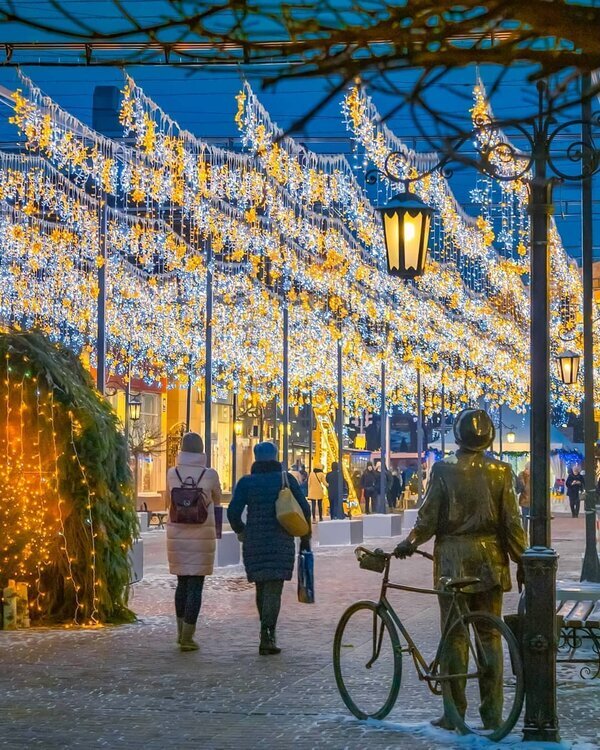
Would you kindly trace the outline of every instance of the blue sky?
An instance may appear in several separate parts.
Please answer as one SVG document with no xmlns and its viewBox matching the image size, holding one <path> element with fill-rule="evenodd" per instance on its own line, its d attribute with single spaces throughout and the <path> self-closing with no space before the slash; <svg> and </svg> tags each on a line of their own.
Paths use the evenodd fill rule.
<svg viewBox="0 0 600 750">
<path fill-rule="evenodd" d="M 275 121 L 287 129 L 321 99 L 328 88 L 329 82 L 315 78 L 279 83 L 274 90 L 261 91 L 263 70 L 228 68 L 222 71 L 201 69 L 188 70 L 164 66 L 146 67 L 131 65 L 126 69 L 155 101 L 181 125 L 199 136 L 227 144 L 231 138 L 234 145 L 238 135 L 233 118 L 236 107 L 234 96 L 239 91 L 242 74 L 247 76 Z M 92 97 L 95 85 L 123 85 L 121 70 L 113 68 L 37 67 L 24 65 L 23 69 L 44 91 L 77 117 L 91 124 Z M 336 98 L 295 137 L 309 140 L 307 145 L 317 151 L 351 153 L 351 143 L 340 113 L 340 97 Z M 478 72 L 472 66 L 451 73 L 444 86 L 431 90 L 430 101 L 444 113 L 462 117 L 467 126 L 471 90 Z M 535 93 L 531 84 L 526 81 L 529 69 L 519 66 L 510 71 L 491 103 L 498 117 L 518 117 L 530 109 Z M 580 223 L 579 190 L 576 185 L 562 184 L 555 187 L 556 216 L 565 246 L 574 258 L 580 257 Z M 62 6 L 86 23 L 108 29 L 115 28 L 113 3 L 99 0 L 83 3 L 79 0 L 63 0 Z M 419 135 L 419 127 L 408 111 L 400 110 L 387 122 L 395 133 L 419 150 L 430 150 L 430 146 Z M 476 175 L 472 172 L 457 171 L 452 179 L 452 187 L 468 213 L 477 214 L 477 207 L 470 204 L 469 190 L 474 186 Z M 18 0 L 16 8 L 44 22 L 58 21 L 58 14 L 46 0 Z M 167 10 L 169 4 L 159 0 L 130 0 L 126 6 L 142 20 L 153 20 Z M 41 41 L 53 38 L 39 32 L 4 24 L 0 33 L 0 42 L 23 41 Z M 0 107 L 0 141 L 3 148 L 15 148 L 15 129 L 7 123 L 8 109 Z M 594 206 L 595 254 L 600 259 L 600 198 Z M 373 92 L 373 96 L 381 112 L 386 113 L 396 105 L 396 99 Z M 13 89 L 17 86 L 15 69 L 1 68 L 0 84 Z M 396 76 L 396 82 L 401 89 L 409 86 L 409 77 Z M 421 126 L 433 133 L 433 124 L 421 115 Z M 492 80 L 498 70 L 481 70 L 484 79 Z M 67 56 L 56 53 L 53 58 L 56 62 Z M 0 0 L 0 9 L 7 6 L 6 0 Z M 596 176 L 595 187 L 600 183 Z"/>
</svg>

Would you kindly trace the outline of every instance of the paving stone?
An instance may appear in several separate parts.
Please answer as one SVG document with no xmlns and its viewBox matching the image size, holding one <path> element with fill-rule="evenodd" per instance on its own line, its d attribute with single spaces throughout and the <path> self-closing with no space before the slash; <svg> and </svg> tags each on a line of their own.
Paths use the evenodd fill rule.
<svg viewBox="0 0 600 750">
<path fill-rule="evenodd" d="M 403 662 L 403 681 L 397 704 L 385 722 L 359 722 L 349 715 L 337 693 L 332 666 L 332 645 L 336 624 L 345 608 L 355 600 L 378 597 L 380 582 L 378 574 L 358 569 L 352 547 L 315 547 L 316 603 L 309 606 L 297 603 L 294 582 L 286 584 L 278 635 L 283 654 L 267 658 L 258 656 L 258 622 L 252 589 L 240 565 L 220 570 L 207 581 L 198 632 L 201 651 L 183 654 L 176 649 L 173 610 L 174 580 L 166 570 L 164 532 L 154 530 L 144 535 L 145 579 L 133 587 L 131 605 L 140 619 L 131 625 L 90 630 L 38 629 L 0 633 L 0 749 L 93 750 L 99 748 L 137 750 L 281 750 L 366 750 L 456 748 L 471 747 L 451 733 L 430 729 L 427 722 L 440 712 L 440 701 L 417 679 L 406 655 Z M 600 741 L 600 680 L 583 680 L 574 666 L 559 667 L 560 718 L 562 739 L 572 742 L 573 750 L 589 750 Z M 433 656 L 438 636 L 438 613 L 435 598 L 395 591 L 389 597 L 426 655 Z M 560 578 L 578 578 L 584 528 L 581 519 L 554 520 L 555 545 L 560 554 Z M 417 585 L 430 585 L 431 563 L 416 557 L 393 564 L 393 579 Z M 505 612 L 516 611 L 517 594 L 512 592 L 505 597 Z M 367 544 L 391 549 L 395 541 L 377 538 Z M 511 748 L 520 747 L 518 727 Z"/>
</svg>

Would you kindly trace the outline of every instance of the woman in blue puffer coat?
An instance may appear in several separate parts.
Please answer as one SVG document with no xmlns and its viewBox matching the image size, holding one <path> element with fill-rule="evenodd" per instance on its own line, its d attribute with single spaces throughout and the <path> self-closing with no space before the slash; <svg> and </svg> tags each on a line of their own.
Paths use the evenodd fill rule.
<svg viewBox="0 0 600 750">
<path fill-rule="evenodd" d="M 254 447 L 255 461 L 251 468 L 251 474 L 241 478 L 236 485 L 227 513 L 230 526 L 243 538 L 243 558 L 248 580 L 256 584 L 256 602 L 261 624 L 259 654 L 264 655 L 281 653 L 276 644 L 276 625 L 280 609 L 284 581 L 292 578 L 295 556 L 295 539 L 285 531 L 276 518 L 275 504 L 283 484 L 281 463 L 277 461 L 277 448 L 272 442 L 261 442 Z M 287 478 L 290 489 L 304 512 L 310 529 L 310 508 L 295 478 L 288 473 Z M 310 533 L 301 540 L 301 549 L 309 548 Z M 247 522 L 242 522 L 242 513 L 247 508 Z"/>
</svg>

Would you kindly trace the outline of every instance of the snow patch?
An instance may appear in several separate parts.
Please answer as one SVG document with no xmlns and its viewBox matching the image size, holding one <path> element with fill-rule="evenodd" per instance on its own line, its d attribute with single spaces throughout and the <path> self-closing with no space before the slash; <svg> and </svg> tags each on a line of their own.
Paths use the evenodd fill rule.
<svg viewBox="0 0 600 750">
<path fill-rule="evenodd" d="M 370 728 L 381 731 L 398 732 L 433 741 L 440 747 L 455 748 L 462 750 L 466 748 L 490 750 L 510 748 L 510 750 L 600 750 L 598 745 L 581 738 L 573 740 L 564 740 L 559 743 L 537 742 L 523 742 L 522 737 L 516 734 L 510 734 L 500 742 L 492 742 L 486 738 L 474 735 L 462 735 L 432 726 L 429 722 L 411 723 L 384 721 L 369 719 L 363 722 L 352 718 L 345 717 L 346 720 Z"/>
</svg>

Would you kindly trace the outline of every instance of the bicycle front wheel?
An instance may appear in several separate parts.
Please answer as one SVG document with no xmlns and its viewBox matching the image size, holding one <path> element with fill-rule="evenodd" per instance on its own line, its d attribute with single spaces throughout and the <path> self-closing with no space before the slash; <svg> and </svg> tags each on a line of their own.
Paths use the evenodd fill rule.
<svg viewBox="0 0 600 750">
<path fill-rule="evenodd" d="M 401 681 L 401 652 L 398 634 L 387 612 L 372 601 L 360 601 L 351 606 L 342 616 L 336 630 L 334 641 L 333 656 L 335 679 L 342 699 L 349 710 L 359 719 L 382 719 L 389 714 L 396 701 Z"/>
<path fill-rule="evenodd" d="M 462 617 L 446 634 L 440 648 L 440 678 L 446 715 L 462 734 L 474 733 L 496 742 L 506 736 L 518 721 L 522 709 L 524 694 L 523 668 L 516 640 L 507 625 L 496 616 L 481 612 L 474 612 Z"/>
</svg>

